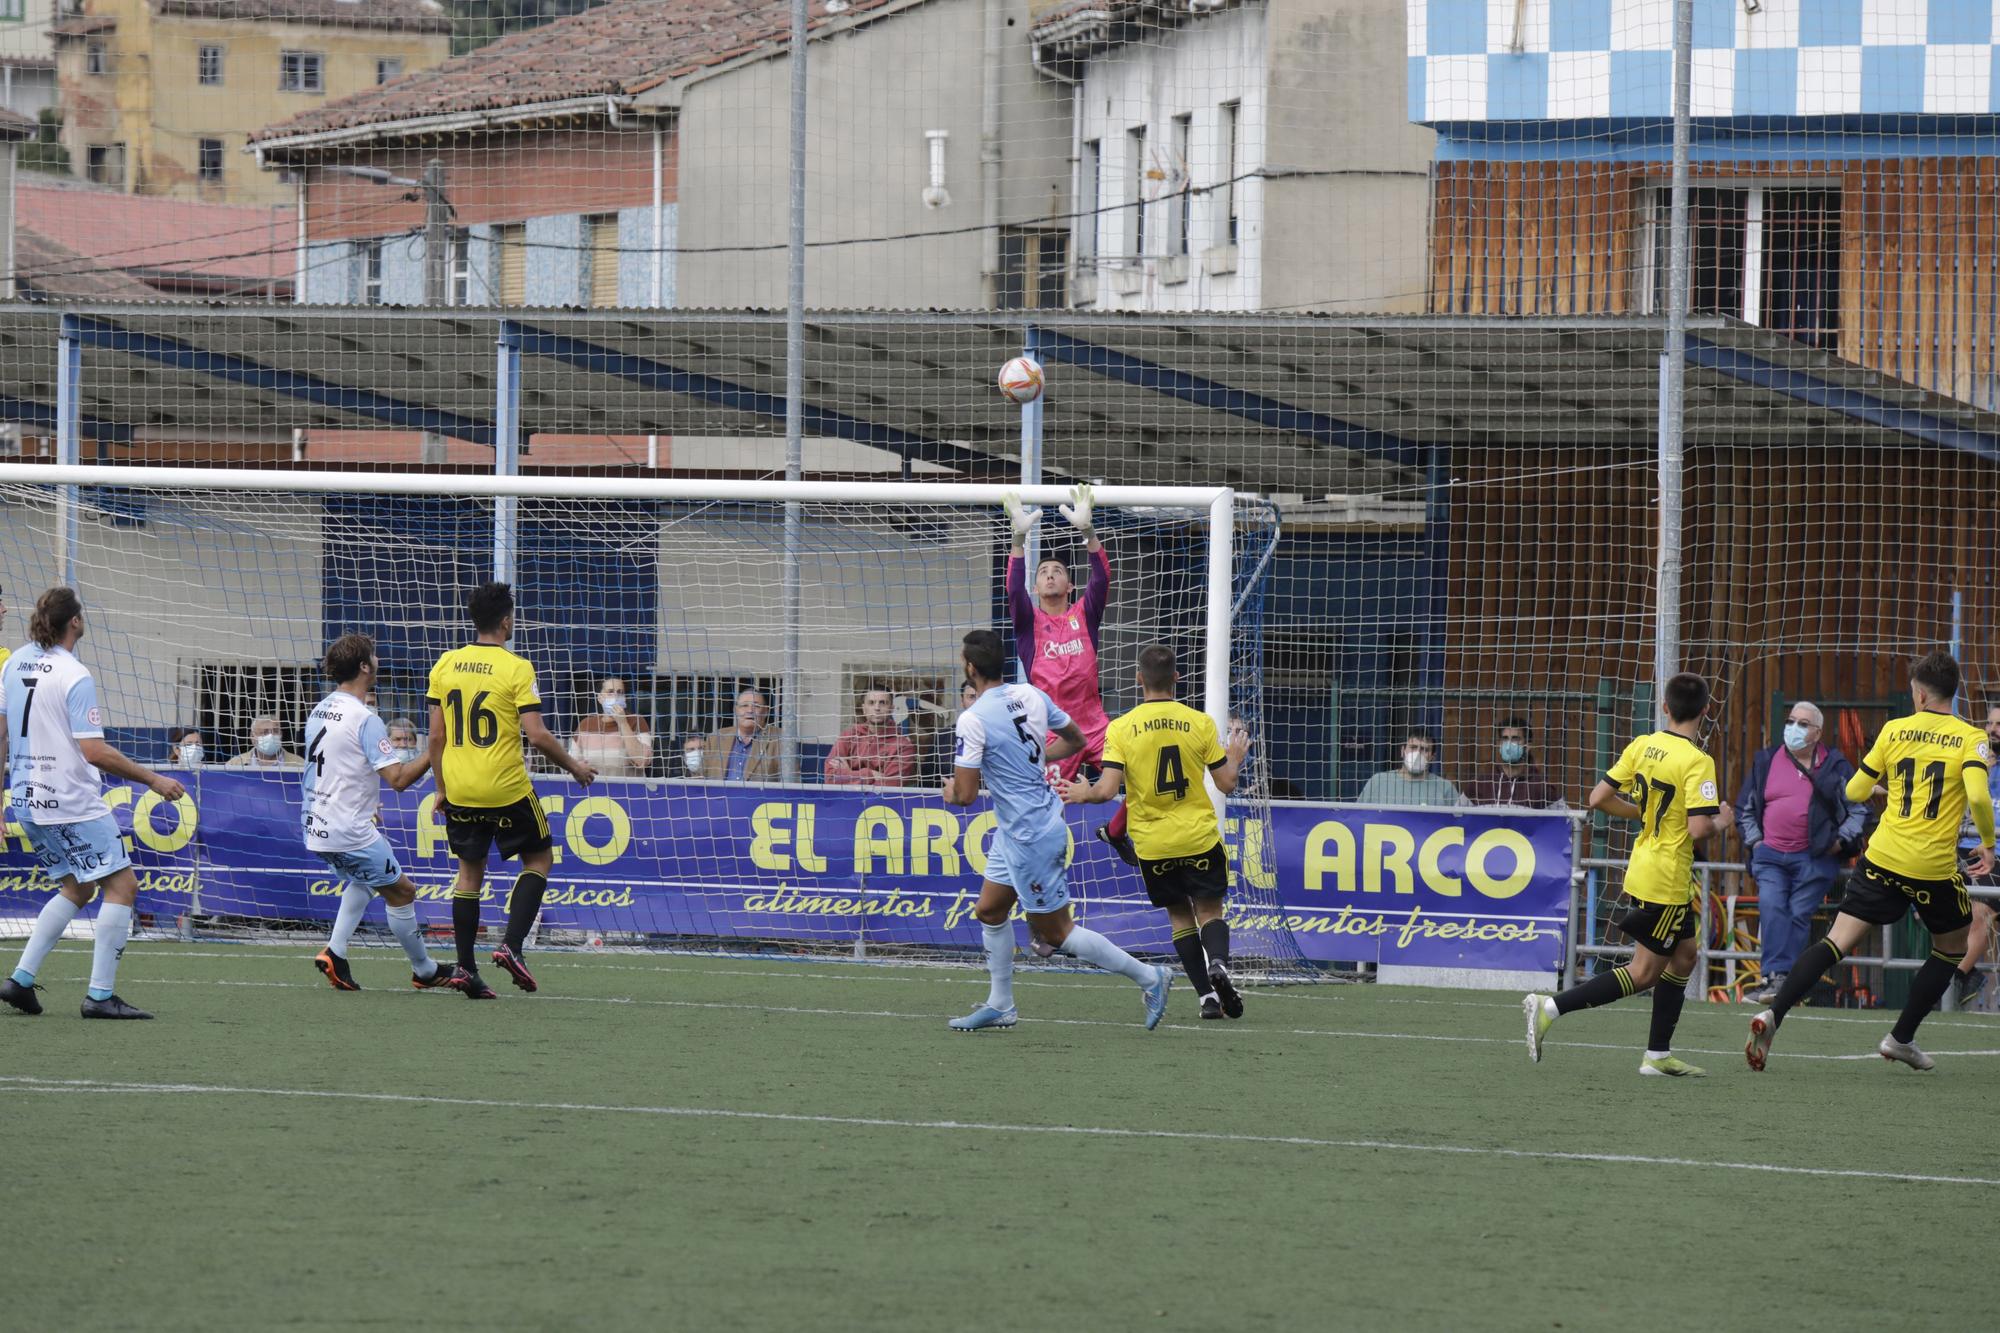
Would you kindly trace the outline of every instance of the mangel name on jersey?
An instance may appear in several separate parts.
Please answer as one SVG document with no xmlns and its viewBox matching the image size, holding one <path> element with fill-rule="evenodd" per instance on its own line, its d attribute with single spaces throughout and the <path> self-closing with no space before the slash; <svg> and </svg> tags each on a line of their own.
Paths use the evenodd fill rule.
<svg viewBox="0 0 2000 1333">
<path fill-rule="evenodd" d="M 80 740 L 102 737 L 104 720 L 91 674 L 74 655 L 63 649 L 29 645 L 12 655 L 0 675 L 0 707 L 9 745 L 8 781 L 16 817 L 44 825 L 80 823 L 109 815 L 100 772 L 84 758 Z"/>
<path fill-rule="evenodd" d="M 443 713 L 445 741 L 439 778 L 447 798 L 454 805 L 478 808 L 501 808 L 534 795 L 522 751 L 520 715 L 541 709 L 533 665 L 502 646 L 476 643 L 444 654 L 431 670 L 427 700 Z"/>
<path fill-rule="evenodd" d="M 308 849 L 321 852 L 355 851 L 370 846 L 378 835 L 375 822 L 380 806 L 380 771 L 398 763 L 381 719 L 360 700 L 338 690 L 321 701 L 310 713 L 306 727 L 306 764 L 302 781 L 304 843 Z"/>
</svg>

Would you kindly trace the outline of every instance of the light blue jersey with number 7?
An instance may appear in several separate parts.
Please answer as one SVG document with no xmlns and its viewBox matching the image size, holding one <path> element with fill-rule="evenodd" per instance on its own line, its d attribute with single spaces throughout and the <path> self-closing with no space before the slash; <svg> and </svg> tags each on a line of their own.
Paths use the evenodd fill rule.
<svg viewBox="0 0 2000 1333">
<path fill-rule="evenodd" d="M 980 770 L 997 814 L 999 832 L 1017 842 L 1033 842 L 1063 827 L 1062 805 L 1044 770 L 1044 738 L 1070 724 L 1071 718 L 1038 688 L 1019 683 L 994 686 L 981 694 L 956 722 L 955 767 Z"/>
</svg>

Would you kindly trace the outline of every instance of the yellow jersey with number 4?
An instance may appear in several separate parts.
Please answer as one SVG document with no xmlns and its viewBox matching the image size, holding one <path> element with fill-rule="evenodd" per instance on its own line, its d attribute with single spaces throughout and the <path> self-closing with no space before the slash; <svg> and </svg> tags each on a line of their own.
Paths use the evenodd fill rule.
<svg viewBox="0 0 2000 1333">
<path fill-rule="evenodd" d="M 534 795 L 522 750 L 520 715 L 541 710 L 534 667 L 501 645 L 475 643 L 443 654 L 430 672 L 427 701 L 443 713 L 445 738 L 439 774 L 447 800 L 456 807 L 501 808 Z"/>
<path fill-rule="evenodd" d="M 1861 772 L 1887 786 L 1887 804 L 1880 824 L 1868 839 L 1867 860 L 1885 869 L 1913 879 L 1948 880 L 1957 872 L 1959 829 L 1967 810 L 1966 771 L 1973 770 L 1976 786 L 1983 799 L 1991 756 L 1988 740 L 1982 728 L 1950 714 L 1921 712 L 1886 723 L 1860 765 Z"/>
<path fill-rule="evenodd" d="M 1130 833 L 1137 856 L 1148 861 L 1203 854 L 1221 841 L 1215 810 L 1203 781 L 1202 772 L 1227 762 L 1213 718 L 1175 701 L 1148 701 L 1113 721 L 1106 732 L 1104 767 L 1123 769 Z"/>
<path fill-rule="evenodd" d="M 1603 777 L 1641 809 L 1640 829 L 1623 882 L 1626 895 L 1643 901 L 1668 905 L 1686 904 L 1696 896 L 1693 868 L 1695 849 L 1688 825 L 1689 816 L 1716 814 L 1720 807 L 1717 776 L 1713 758 L 1687 737 L 1665 730 L 1636 738 Z"/>
</svg>

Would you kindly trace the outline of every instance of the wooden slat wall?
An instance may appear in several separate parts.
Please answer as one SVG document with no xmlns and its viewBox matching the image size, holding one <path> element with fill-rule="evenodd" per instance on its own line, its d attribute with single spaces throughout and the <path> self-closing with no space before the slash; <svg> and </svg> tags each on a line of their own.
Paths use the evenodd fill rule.
<svg viewBox="0 0 2000 1333">
<path fill-rule="evenodd" d="M 1801 178 L 1838 181 L 1842 192 L 1841 326 L 1836 350 L 1847 359 L 1978 406 L 2000 409 L 2000 165 L 1988 157 L 1876 161 L 1701 164 L 1695 176 L 1735 181 Z M 1642 308 L 1644 191 L 1659 180 L 1654 168 L 1605 163 L 1440 163 L 1435 168 L 1430 308 L 1433 313 L 1521 316 L 1632 313 Z"/>
</svg>

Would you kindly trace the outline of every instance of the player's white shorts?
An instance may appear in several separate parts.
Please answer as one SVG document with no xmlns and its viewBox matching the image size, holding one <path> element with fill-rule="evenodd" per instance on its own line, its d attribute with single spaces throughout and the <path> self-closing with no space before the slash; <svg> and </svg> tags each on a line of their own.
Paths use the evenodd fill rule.
<svg viewBox="0 0 2000 1333">
<path fill-rule="evenodd" d="M 43 825 L 24 819 L 18 821 L 45 873 L 55 881 L 72 876 L 81 884 L 95 883 L 131 865 L 116 819 L 107 813 L 91 820 L 67 824 Z"/>
<path fill-rule="evenodd" d="M 1024 843 L 996 829 L 988 844 L 986 880 L 1013 888 L 1024 910 L 1032 915 L 1058 912 L 1069 905 L 1066 868 L 1069 839 L 1067 826 L 1058 822 L 1047 832 Z"/>
<path fill-rule="evenodd" d="M 375 891 L 395 885 L 403 878 L 403 871 L 387 839 L 379 835 L 369 847 L 347 851 L 316 853 L 341 880 Z"/>
</svg>

